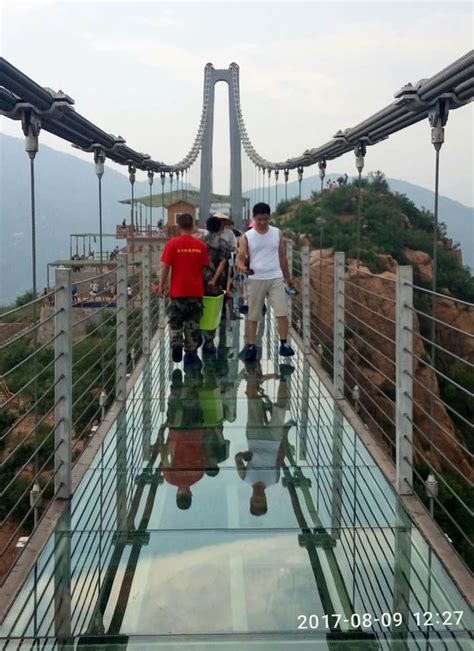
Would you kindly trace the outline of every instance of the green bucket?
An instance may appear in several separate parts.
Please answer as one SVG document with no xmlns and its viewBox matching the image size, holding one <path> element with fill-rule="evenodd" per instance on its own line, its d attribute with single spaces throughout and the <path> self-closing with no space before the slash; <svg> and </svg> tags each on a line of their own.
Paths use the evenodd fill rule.
<svg viewBox="0 0 474 651">
<path fill-rule="evenodd" d="M 216 427 L 222 425 L 224 418 L 223 406 L 222 401 L 220 387 L 215 388 L 203 388 L 199 390 L 199 399 L 202 409 L 203 423 L 204 427 Z"/>
<path fill-rule="evenodd" d="M 208 331 L 214 330 L 219 326 L 225 294 L 223 291 L 219 296 L 203 296 L 203 313 L 200 322 L 200 329 Z"/>
</svg>

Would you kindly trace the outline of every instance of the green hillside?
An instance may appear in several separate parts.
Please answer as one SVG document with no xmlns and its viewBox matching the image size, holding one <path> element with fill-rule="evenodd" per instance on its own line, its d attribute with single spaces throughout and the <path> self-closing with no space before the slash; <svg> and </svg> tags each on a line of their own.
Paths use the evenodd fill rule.
<svg viewBox="0 0 474 651">
<path fill-rule="evenodd" d="M 418 209 L 413 202 L 404 195 L 391 192 L 383 174 L 377 171 L 370 179 L 362 179 L 361 189 L 360 259 L 375 273 L 386 270 L 378 254 L 389 254 L 400 264 L 410 264 L 405 253 L 406 249 L 425 252 L 432 256 L 433 250 L 433 214 L 425 209 Z M 283 227 L 296 232 L 310 235 L 315 246 L 320 246 L 345 252 L 348 257 L 357 258 L 357 241 L 358 181 L 321 195 L 314 192 L 309 200 L 301 202 L 296 198 L 280 202 L 276 211 L 276 221 Z M 474 303 L 474 279 L 468 267 L 460 263 L 456 245 L 452 246 L 447 238 L 446 225 L 440 222 L 438 230 L 438 290 L 448 289 L 451 295 Z M 414 269 L 416 283 L 423 286 L 423 281 Z"/>
</svg>

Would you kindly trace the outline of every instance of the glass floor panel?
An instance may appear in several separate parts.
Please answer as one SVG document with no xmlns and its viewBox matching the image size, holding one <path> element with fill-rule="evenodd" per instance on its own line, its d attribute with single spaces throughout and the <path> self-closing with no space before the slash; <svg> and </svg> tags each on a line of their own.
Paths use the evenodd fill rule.
<svg viewBox="0 0 474 651">
<path fill-rule="evenodd" d="M 96 648 L 106 645 L 114 649 L 352 649 L 469 649 L 473 620 L 466 603 L 422 535 L 417 530 L 363 444 L 300 352 L 282 366 L 272 321 L 261 339 L 262 360 L 247 367 L 238 358 L 244 321 L 237 320 L 221 330 L 217 359 L 206 359 L 202 370 L 185 373 L 170 362 L 167 338 L 160 340 L 64 514 L 0 629 L 4 648 Z"/>
</svg>

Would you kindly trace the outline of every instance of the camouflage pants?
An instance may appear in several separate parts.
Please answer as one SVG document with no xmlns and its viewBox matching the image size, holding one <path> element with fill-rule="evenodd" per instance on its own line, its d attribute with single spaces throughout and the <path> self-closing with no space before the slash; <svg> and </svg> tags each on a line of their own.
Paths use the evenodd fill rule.
<svg viewBox="0 0 474 651">
<path fill-rule="evenodd" d="M 170 332 L 170 340 L 171 346 L 179 345 L 183 346 L 183 331 L 184 333 L 184 348 L 186 352 L 195 352 L 200 344 L 200 330 L 199 325 L 203 310 L 202 299 L 198 297 L 182 297 L 170 299 L 167 308 Z"/>
</svg>

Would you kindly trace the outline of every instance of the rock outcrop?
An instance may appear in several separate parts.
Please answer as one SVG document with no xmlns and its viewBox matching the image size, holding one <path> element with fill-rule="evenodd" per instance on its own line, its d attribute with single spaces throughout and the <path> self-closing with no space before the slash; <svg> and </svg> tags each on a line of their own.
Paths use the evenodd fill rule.
<svg viewBox="0 0 474 651">
<path fill-rule="evenodd" d="M 374 275 L 362 263 L 358 270 L 356 261 L 348 259 L 345 277 L 346 335 L 346 386 L 351 387 L 358 383 L 361 392 L 360 413 L 366 423 L 385 445 L 389 446 L 387 434 L 393 442 L 395 438 L 395 324 L 396 316 L 395 293 L 395 279 L 396 263 L 390 255 L 380 256 L 388 271 Z M 474 476 L 469 460 L 459 444 L 455 426 L 449 412 L 441 400 L 437 376 L 430 367 L 430 351 L 420 336 L 420 325 L 418 315 L 413 313 L 414 346 L 413 375 L 414 408 L 413 412 L 414 430 L 414 456 L 416 461 L 426 460 L 438 469 L 449 466 L 446 458 L 470 478 Z M 332 249 L 312 250 L 310 257 L 312 329 L 314 347 L 320 342 L 332 350 L 334 295 L 334 253 Z M 474 333 L 474 309 L 449 299 L 436 298 L 436 318 L 464 332 Z M 437 324 L 437 342 L 463 359 L 474 361 L 474 339 L 457 332 L 455 337 L 451 328 Z M 414 265 L 421 265 L 420 271 L 428 276 L 431 271 L 431 257 L 423 252 L 411 251 L 410 255 Z M 323 358 L 330 362 L 331 354 L 326 351 Z"/>
<path fill-rule="evenodd" d="M 421 281 L 428 284 L 433 282 L 433 272 L 432 259 L 430 255 L 422 251 L 417 251 L 405 248 L 403 251 L 405 256 L 410 264 L 417 268 Z"/>
</svg>

